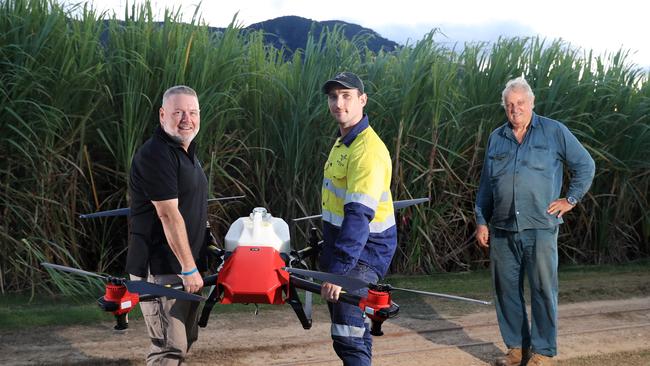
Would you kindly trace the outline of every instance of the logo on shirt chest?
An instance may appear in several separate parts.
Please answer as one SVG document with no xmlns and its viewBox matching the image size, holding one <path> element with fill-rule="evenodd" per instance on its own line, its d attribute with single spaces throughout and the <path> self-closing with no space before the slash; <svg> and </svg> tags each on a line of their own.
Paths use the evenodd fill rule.
<svg viewBox="0 0 650 366">
<path fill-rule="evenodd" d="M 337 165 L 340 167 L 345 167 L 347 163 L 348 154 L 341 154 L 336 160 Z"/>
</svg>

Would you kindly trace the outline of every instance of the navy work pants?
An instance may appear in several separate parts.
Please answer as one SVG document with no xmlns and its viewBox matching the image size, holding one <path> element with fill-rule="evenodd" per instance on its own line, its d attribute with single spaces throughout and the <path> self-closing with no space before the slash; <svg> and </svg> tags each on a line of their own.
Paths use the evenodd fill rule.
<svg viewBox="0 0 650 366">
<path fill-rule="evenodd" d="M 332 322 L 331 327 L 331 334 L 334 350 L 345 366 L 367 366 L 371 365 L 372 355 L 372 337 L 370 334 L 370 321 L 361 310 L 358 305 L 353 305 L 341 302 L 335 303 L 328 303 Z M 369 283 L 377 283 L 378 279 L 376 272 L 369 267 L 363 264 L 358 264 L 346 275 L 348 276 L 361 279 Z M 367 287 L 356 291 L 347 291 L 350 293 L 366 297 L 368 291 Z"/>
</svg>

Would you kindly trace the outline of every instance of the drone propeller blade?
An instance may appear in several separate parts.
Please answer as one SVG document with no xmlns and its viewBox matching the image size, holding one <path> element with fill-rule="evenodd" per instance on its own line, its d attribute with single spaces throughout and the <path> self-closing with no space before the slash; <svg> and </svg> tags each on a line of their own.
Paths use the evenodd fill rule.
<svg viewBox="0 0 650 366">
<path fill-rule="evenodd" d="M 130 208 L 121 208 L 117 209 L 103 211 L 99 211 L 94 213 L 88 214 L 83 214 L 79 215 L 79 218 L 86 219 L 101 217 L 127 216 L 130 214 Z M 241 196 L 222 197 L 218 198 L 208 199 L 208 203 L 227 200 L 244 198 L 246 195 L 239 195 Z"/>
<path fill-rule="evenodd" d="M 394 201 L 393 204 L 395 210 L 401 209 L 425 202 L 429 202 L 429 198 L 420 198 L 416 199 L 412 199 L 406 200 Z M 291 221 L 297 222 L 305 220 L 320 218 L 323 216 L 319 213 L 318 215 L 314 215 L 296 218 Z"/>
<path fill-rule="evenodd" d="M 409 289 L 390 286 L 390 290 L 396 290 L 414 293 L 430 296 L 440 297 L 443 298 L 456 300 L 470 302 L 479 303 L 485 305 L 490 305 L 491 302 L 463 297 L 451 295 L 424 291 Z"/>
<path fill-rule="evenodd" d="M 238 195 L 240 196 L 236 196 L 224 197 L 208 199 L 208 203 L 222 201 L 237 199 L 240 199 L 245 197 L 245 195 Z"/>
<path fill-rule="evenodd" d="M 124 281 L 128 290 L 133 293 L 142 294 L 148 294 L 158 296 L 165 296 L 183 300 L 198 301 L 205 300 L 205 298 L 201 296 L 174 289 L 173 288 L 142 281 Z M 47 268 L 80 275 L 95 277 L 107 281 L 114 279 L 114 278 L 75 268 L 54 264 L 46 262 L 42 262 L 41 265 Z"/>
<path fill-rule="evenodd" d="M 315 215 L 308 216 L 292 219 L 293 222 L 297 222 L 305 220 L 313 219 L 317 218 L 321 218 L 322 216 L 322 214 L 319 214 Z"/>
<path fill-rule="evenodd" d="M 140 294 L 148 294 L 158 296 L 164 296 L 181 300 L 196 301 L 201 301 L 205 300 L 205 297 L 198 295 L 189 293 L 169 287 L 144 281 L 126 281 L 125 283 L 129 292 Z"/>
<path fill-rule="evenodd" d="M 105 211 L 101 211 L 89 214 L 83 214 L 79 215 L 79 218 L 85 219 L 101 217 L 125 216 L 127 216 L 130 214 L 130 208 L 121 208 L 119 209 L 109 210 Z"/>
<path fill-rule="evenodd" d="M 327 273 L 323 272 L 315 271 L 293 268 L 285 267 L 284 269 L 288 272 L 297 274 L 313 278 L 321 281 L 328 282 L 338 285 L 349 291 L 354 291 L 366 287 L 368 287 L 369 283 L 362 280 L 341 275 Z"/>
<path fill-rule="evenodd" d="M 414 199 L 395 201 L 393 204 L 395 210 L 402 209 L 414 205 L 426 202 L 430 201 L 429 200 L 429 198 L 417 198 L 419 199 Z"/>
<path fill-rule="evenodd" d="M 41 265 L 44 267 L 57 270 L 76 274 L 100 278 L 107 281 L 107 277 L 94 273 L 75 268 L 59 265 L 46 262 L 42 262 Z"/>
</svg>

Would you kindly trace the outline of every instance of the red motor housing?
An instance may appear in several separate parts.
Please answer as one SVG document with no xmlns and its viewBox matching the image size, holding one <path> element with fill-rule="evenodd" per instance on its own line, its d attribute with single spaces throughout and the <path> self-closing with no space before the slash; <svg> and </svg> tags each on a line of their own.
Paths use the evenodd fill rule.
<svg viewBox="0 0 650 366">
<path fill-rule="evenodd" d="M 99 306 L 105 311 L 111 312 L 115 315 L 117 323 L 114 329 L 119 330 L 123 330 L 128 328 L 128 320 L 127 315 L 139 302 L 139 295 L 134 293 L 130 293 L 124 284 L 116 284 L 110 282 L 105 285 L 105 294 L 97 300 Z"/>
<path fill-rule="evenodd" d="M 101 307 L 105 310 L 111 312 L 115 315 L 125 314 L 132 310 L 139 302 L 139 294 L 130 293 L 123 284 L 118 285 L 110 283 L 105 284 L 105 294 L 103 298 L 104 305 Z"/>
<path fill-rule="evenodd" d="M 289 290 L 289 273 L 281 269 L 286 265 L 279 252 L 272 247 L 258 246 L 238 246 L 228 258 L 219 273 L 217 284 L 223 293 L 222 304 L 241 303 L 276 304 L 284 304 L 288 298 Z M 283 292 L 288 295 L 283 297 Z"/>
<path fill-rule="evenodd" d="M 383 321 L 387 319 L 387 312 L 385 316 L 384 314 L 386 312 L 380 312 L 380 310 L 390 308 L 391 304 L 391 300 L 390 293 L 385 291 L 378 291 L 370 289 L 369 288 L 367 297 L 363 299 L 359 304 L 359 306 L 364 313 L 371 319 L 374 320 Z"/>
<path fill-rule="evenodd" d="M 396 316 L 399 310 L 399 306 L 391 301 L 390 292 L 386 290 L 378 288 L 379 289 L 369 289 L 367 297 L 362 299 L 359 303 L 359 306 L 364 313 L 371 319 L 371 327 L 370 334 L 374 336 L 383 336 L 382 326 L 383 322 L 389 318 Z"/>
</svg>

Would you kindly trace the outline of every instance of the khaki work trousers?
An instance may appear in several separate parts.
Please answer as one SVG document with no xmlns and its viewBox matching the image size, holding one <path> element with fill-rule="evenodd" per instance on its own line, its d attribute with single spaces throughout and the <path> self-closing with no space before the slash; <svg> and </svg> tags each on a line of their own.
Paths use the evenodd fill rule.
<svg viewBox="0 0 650 366">
<path fill-rule="evenodd" d="M 172 366 L 185 365 L 184 360 L 193 342 L 198 339 L 198 332 L 199 302 L 171 299 L 164 296 L 150 301 L 140 302 L 140 307 L 144 317 L 151 343 L 151 347 L 146 359 L 148 366 Z M 147 281 L 158 284 L 173 284 L 183 282 L 179 275 L 149 275 Z M 131 280 L 145 280 L 140 277 L 131 275 Z"/>
</svg>

